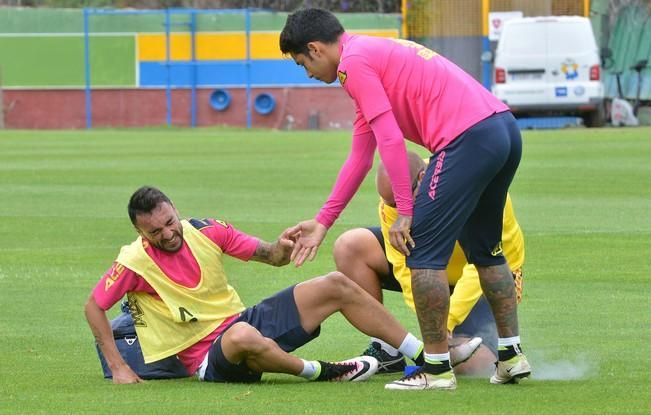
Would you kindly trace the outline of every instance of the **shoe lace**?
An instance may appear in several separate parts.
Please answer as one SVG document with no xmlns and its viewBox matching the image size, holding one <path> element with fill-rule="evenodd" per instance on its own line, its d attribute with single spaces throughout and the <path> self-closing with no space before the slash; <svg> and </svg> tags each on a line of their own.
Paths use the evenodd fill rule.
<svg viewBox="0 0 651 415">
<path fill-rule="evenodd" d="M 420 378 L 426 378 L 424 370 L 423 371 L 422 367 L 416 370 L 408 375 L 405 376 L 398 381 L 403 381 L 414 380 Z"/>
<path fill-rule="evenodd" d="M 355 362 L 343 363 L 338 363 L 328 362 L 322 366 L 323 371 L 319 377 L 319 380 L 323 380 L 327 381 L 340 379 L 341 378 L 350 372 L 357 369 L 357 365 Z"/>
</svg>

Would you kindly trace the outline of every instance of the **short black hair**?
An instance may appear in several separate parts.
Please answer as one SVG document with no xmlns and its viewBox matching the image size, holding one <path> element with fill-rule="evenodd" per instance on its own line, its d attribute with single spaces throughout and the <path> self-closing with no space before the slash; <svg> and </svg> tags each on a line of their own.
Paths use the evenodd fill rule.
<svg viewBox="0 0 651 415">
<path fill-rule="evenodd" d="M 128 206 L 128 211 L 129 217 L 133 225 L 136 226 L 136 216 L 139 214 L 146 214 L 150 213 L 161 203 L 166 202 L 171 205 L 172 203 L 168 197 L 161 191 L 159 189 L 152 186 L 142 186 L 131 195 Z"/>
<path fill-rule="evenodd" d="M 283 54 L 300 54 L 309 55 L 307 44 L 314 41 L 319 41 L 330 44 L 335 42 L 344 31 L 344 28 L 334 14 L 326 10 L 318 8 L 305 8 L 290 14 L 280 35 L 279 45 L 280 49 Z"/>
</svg>

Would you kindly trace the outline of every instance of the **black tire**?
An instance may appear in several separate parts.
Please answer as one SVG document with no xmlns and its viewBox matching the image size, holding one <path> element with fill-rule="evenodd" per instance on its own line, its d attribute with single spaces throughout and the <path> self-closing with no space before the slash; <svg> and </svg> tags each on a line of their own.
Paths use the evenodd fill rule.
<svg viewBox="0 0 651 415">
<path fill-rule="evenodd" d="M 605 117 L 605 109 L 603 104 L 599 104 L 597 108 L 593 111 L 583 116 L 584 124 L 589 128 L 596 128 L 603 127 L 605 124 L 606 115 Z"/>
</svg>

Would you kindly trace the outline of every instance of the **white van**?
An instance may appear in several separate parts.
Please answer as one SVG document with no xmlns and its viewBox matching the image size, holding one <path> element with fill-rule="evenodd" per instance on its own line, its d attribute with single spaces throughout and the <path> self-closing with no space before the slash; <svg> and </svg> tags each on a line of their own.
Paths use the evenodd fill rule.
<svg viewBox="0 0 651 415">
<path fill-rule="evenodd" d="M 494 64 L 494 75 L 492 92 L 510 107 L 512 111 L 518 115 L 541 114 L 581 115 L 586 126 L 602 126 L 604 122 L 604 89 L 601 79 L 600 56 L 590 22 L 587 18 L 575 16 L 551 16 L 549 17 L 531 17 L 508 20 L 505 24 L 497 46 Z"/>
</svg>

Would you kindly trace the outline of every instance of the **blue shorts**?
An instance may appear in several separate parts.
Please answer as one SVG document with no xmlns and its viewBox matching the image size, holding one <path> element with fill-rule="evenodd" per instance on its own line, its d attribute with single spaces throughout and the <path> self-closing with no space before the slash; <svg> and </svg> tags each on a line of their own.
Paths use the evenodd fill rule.
<svg viewBox="0 0 651 415">
<path fill-rule="evenodd" d="M 432 155 L 424 177 L 418 190 L 415 200 L 411 235 L 416 245 L 407 258 L 407 266 L 412 269 L 427 269 L 442 270 L 446 268 L 453 250 L 455 241 L 459 241 L 469 263 L 481 266 L 501 265 L 505 263 L 501 246 L 503 213 L 507 192 L 521 159 L 522 147 L 520 132 L 512 114 L 508 111 L 493 115 L 470 128 L 449 145 Z"/>
<path fill-rule="evenodd" d="M 486 345 L 497 357 L 497 347 L 498 335 L 495 321 L 489 304 L 486 298 L 482 295 L 464 321 L 454 329 L 453 336 L 468 337 L 480 337 L 483 339 L 482 344 Z M 393 274 L 393 268 L 391 263 L 387 261 L 389 269 L 389 275 L 382 276 L 381 283 L 382 289 L 393 291 L 402 292 L 401 286 Z M 385 248 L 383 235 L 380 227 L 369 227 L 368 229 L 375 236 L 385 253 Z M 455 287 L 451 286 L 449 291 L 452 293 Z"/>
<path fill-rule="evenodd" d="M 254 327 L 265 337 L 272 339 L 286 352 L 290 352 L 304 345 L 320 335 L 320 326 L 312 333 L 305 332 L 300 322 L 300 316 L 294 298 L 294 285 L 283 290 L 253 306 L 246 309 L 231 325 L 240 322 L 245 322 Z M 222 334 L 216 340 L 209 352 L 206 371 L 204 377 L 204 381 L 221 382 L 255 382 L 261 379 L 262 373 L 253 371 L 247 367 L 245 362 L 234 364 L 227 361 L 223 353 L 221 342 Z M 228 327 L 224 332 L 228 331 Z"/>
</svg>

